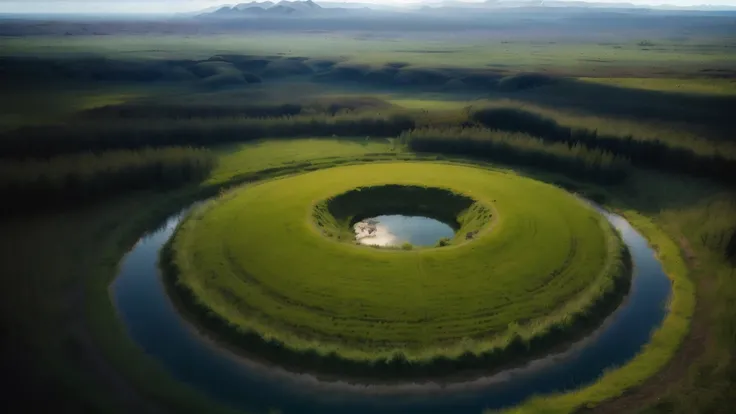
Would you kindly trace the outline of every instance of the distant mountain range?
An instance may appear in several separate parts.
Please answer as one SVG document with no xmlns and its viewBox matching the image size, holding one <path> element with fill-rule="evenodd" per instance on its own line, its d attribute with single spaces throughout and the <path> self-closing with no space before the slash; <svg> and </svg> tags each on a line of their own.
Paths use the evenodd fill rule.
<svg viewBox="0 0 736 414">
<path fill-rule="evenodd" d="M 321 6 L 311 0 L 299 1 L 291 1 L 283 0 L 276 3 L 270 1 L 243 3 L 232 6 L 222 6 L 206 14 L 218 16 L 257 16 L 262 15 L 285 16 L 312 14 L 318 13 L 324 10 Z"/>
<path fill-rule="evenodd" d="M 483 2 L 470 2 L 458 0 L 439 0 L 435 1 L 429 0 L 425 2 L 419 3 L 417 5 L 434 8 L 454 8 L 477 9 L 518 8 L 541 7 L 562 7 L 585 8 L 608 9 L 641 9 L 664 10 L 736 10 L 736 7 L 732 6 L 710 5 L 706 4 L 691 6 L 680 6 L 665 4 L 638 4 L 622 2 L 588 2 L 581 0 L 487 0 Z"/>
<path fill-rule="evenodd" d="M 487 0 L 483 2 L 467 2 L 455 0 L 448 0 L 430 1 L 408 5 L 393 5 L 365 3 L 325 2 L 318 4 L 312 0 L 294 1 L 283 0 L 278 2 L 269 1 L 242 3 L 234 5 L 225 5 L 213 7 L 201 11 L 198 15 L 208 17 L 253 17 L 264 16 L 285 17 L 312 16 L 346 14 L 354 15 L 362 11 L 398 11 L 419 13 L 426 12 L 479 12 L 503 9 L 574 8 L 579 9 L 593 9 L 684 10 L 701 10 L 706 11 L 713 10 L 736 11 L 736 7 L 728 6 L 714 6 L 706 5 L 681 7 L 670 5 L 639 5 L 631 3 L 590 3 L 583 1 L 567 0 Z"/>
</svg>

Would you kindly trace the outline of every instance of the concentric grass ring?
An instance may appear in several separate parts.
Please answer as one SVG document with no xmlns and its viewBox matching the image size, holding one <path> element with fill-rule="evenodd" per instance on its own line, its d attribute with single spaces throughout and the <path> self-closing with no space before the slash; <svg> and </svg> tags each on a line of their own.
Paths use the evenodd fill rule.
<svg viewBox="0 0 736 414">
<path fill-rule="evenodd" d="M 627 255 L 614 229 L 594 210 L 559 188 L 509 173 L 435 163 L 386 163 L 341 167 L 263 182 L 229 192 L 194 211 L 181 225 L 166 251 L 168 268 L 190 313 L 249 351 L 263 352 L 273 359 L 285 358 L 294 363 L 333 370 L 360 371 L 446 373 L 459 369 L 499 365 L 540 352 L 575 336 L 580 330 L 600 321 L 610 312 L 625 291 L 628 280 Z M 385 251 L 336 242 L 325 236 L 325 229 L 345 229 L 340 220 L 318 224 L 325 201 L 360 188 L 420 188 L 431 182 L 428 192 L 440 189 L 472 200 L 464 214 L 475 204 L 491 214 L 473 216 L 473 241 L 440 248 L 409 251 Z"/>
</svg>

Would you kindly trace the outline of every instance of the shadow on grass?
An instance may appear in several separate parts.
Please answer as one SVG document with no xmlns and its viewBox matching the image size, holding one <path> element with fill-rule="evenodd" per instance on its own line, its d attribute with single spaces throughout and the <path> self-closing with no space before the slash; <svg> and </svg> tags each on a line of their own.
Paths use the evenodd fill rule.
<svg viewBox="0 0 736 414">
<path fill-rule="evenodd" d="M 670 92 L 639 89 L 599 84 L 571 79 L 559 79 L 556 83 L 513 95 L 514 99 L 531 103 L 553 107 L 571 109 L 584 113 L 595 115 L 620 117 L 637 120 L 673 122 L 679 123 L 684 122 L 703 126 L 714 133 L 709 136 L 727 140 L 736 140 L 732 134 L 728 133 L 734 126 L 733 114 L 736 113 L 736 96 L 716 96 L 692 93 Z"/>
</svg>

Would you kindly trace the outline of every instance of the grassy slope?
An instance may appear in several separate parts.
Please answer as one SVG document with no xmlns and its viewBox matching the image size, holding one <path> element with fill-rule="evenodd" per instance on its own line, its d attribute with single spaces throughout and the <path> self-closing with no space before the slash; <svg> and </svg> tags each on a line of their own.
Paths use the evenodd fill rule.
<svg viewBox="0 0 736 414">
<path fill-rule="evenodd" d="M 708 95 L 736 95 L 736 80 L 727 78 L 721 79 L 717 78 L 711 79 L 665 78 L 639 78 L 635 77 L 609 78 L 593 78 L 583 77 L 579 79 L 589 82 L 623 87 L 656 91 L 703 94 Z"/>
<path fill-rule="evenodd" d="M 425 215 L 451 225 L 455 230 L 454 237 L 443 239 L 443 247 L 449 244 L 457 245 L 473 239 L 474 235 L 490 225 L 495 215 L 490 207 L 454 192 L 435 188 L 391 185 L 383 186 L 361 187 L 315 204 L 313 218 L 319 230 L 324 236 L 352 244 L 356 244 L 356 234 L 353 226 L 359 221 L 390 211 L 397 214 L 412 215 Z M 396 248 L 400 246 L 385 246 L 389 248 Z M 404 247 L 416 248 L 409 244 Z"/>
<path fill-rule="evenodd" d="M 368 140 L 361 138 L 350 140 L 339 140 L 320 138 L 307 138 L 294 140 L 266 141 L 244 144 L 238 144 L 223 148 L 218 152 L 221 154 L 218 165 L 205 184 L 216 184 L 224 182 L 245 173 L 289 166 L 297 166 L 301 163 L 330 162 L 331 159 L 357 157 L 369 154 L 375 154 L 388 153 L 394 150 L 392 141 L 386 140 Z"/>
<path fill-rule="evenodd" d="M 346 358 L 365 359 L 385 358 L 400 350 L 410 359 L 427 359 L 440 354 L 456 357 L 467 351 L 475 353 L 503 345 L 517 329 L 508 326 L 530 320 L 536 321 L 520 329 L 525 337 L 536 335 L 552 320 L 563 320 L 598 298 L 617 267 L 609 262 L 619 249 L 610 230 L 594 212 L 554 187 L 505 174 L 438 164 L 383 164 L 376 166 L 351 166 L 262 183 L 227 195 L 195 212 L 182 226 L 173 246 L 181 280 L 210 308 L 236 326 L 284 342 L 287 347 L 299 349 L 317 347 L 323 355 L 333 351 Z M 482 233 L 478 240 L 460 246 L 406 253 L 359 248 L 318 236 L 308 211 L 314 202 L 357 187 L 390 183 L 421 185 L 428 182 L 443 188 L 456 189 L 496 208 L 497 218 L 492 230 Z M 259 309 L 258 318 L 242 308 L 242 300 Z M 538 252 L 533 262 L 525 259 L 528 251 Z M 489 313 L 487 303 L 500 304 Z M 550 316 L 550 309 L 557 309 L 561 315 Z"/>
<path fill-rule="evenodd" d="M 695 305 L 694 284 L 688 277 L 688 271 L 676 244 L 649 219 L 633 211 L 623 211 L 623 216 L 648 239 L 651 244 L 656 246 L 657 254 L 673 284 L 673 294 L 670 306 L 670 312 L 662 326 L 654 332 L 651 340 L 633 360 L 620 369 L 614 370 L 604 374 L 599 381 L 587 387 L 557 396 L 544 396 L 530 400 L 518 407 L 503 411 L 510 414 L 543 413 L 566 413 L 573 412 L 583 407 L 593 407 L 603 401 L 622 395 L 627 388 L 640 384 L 663 368 L 677 351 L 690 326 L 690 321 Z"/>
</svg>

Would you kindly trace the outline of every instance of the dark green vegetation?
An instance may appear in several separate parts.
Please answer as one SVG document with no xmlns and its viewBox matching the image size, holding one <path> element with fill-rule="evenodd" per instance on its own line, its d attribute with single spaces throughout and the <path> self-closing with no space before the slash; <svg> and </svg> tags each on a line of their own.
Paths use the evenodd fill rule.
<svg viewBox="0 0 736 414">
<path fill-rule="evenodd" d="M 348 166 L 264 182 L 227 193 L 190 214 L 171 241 L 167 259 L 175 284 L 182 294 L 185 309 L 247 352 L 302 368 L 361 376 L 419 376 L 451 374 L 481 366 L 497 368 L 545 351 L 551 346 L 578 336 L 608 314 L 628 285 L 628 270 L 622 244 L 606 221 L 590 208 L 557 188 L 511 175 L 472 168 L 428 163 L 381 163 L 374 165 Z M 441 217 L 460 226 L 455 245 L 442 249 L 408 249 L 411 253 L 355 246 L 351 243 L 335 243 L 329 236 L 350 231 L 349 223 L 374 214 L 401 212 L 402 207 Z M 532 264 L 525 255 L 530 251 L 538 252 Z M 315 217 L 306 214 L 319 199 Z M 432 182 L 435 187 L 420 187 L 421 182 Z"/>
<path fill-rule="evenodd" d="M 355 242 L 354 224 L 365 219 L 385 214 L 419 215 L 436 219 L 450 225 L 456 232 L 455 243 L 473 239 L 476 234 L 489 224 L 493 214 L 490 207 L 477 202 L 467 196 L 440 188 L 416 186 L 394 185 L 383 185 L 385 186 L 361 187 L 332 197 L 318 203 L 314 208 L 314 220 L 324 235 L 343 241 Z M 448 239 L 443 242 L 443 246 L 451 244 L 452 240 Z"/>
<path fill-rule="evenodd" d="M 432 128 L 418 129 L 402 134 L 401 138 L 412 151 L 452 154 L 523 165 L 544 167 L 574 176 L 580 176 L 590 180 L 606 183 L 620 182 L 627 177 L 629 163 L 627 159 L 618 157 L 612 153 L 586 147 L 576 143 L 569 145 L 562 143 L 548 143 L 531 135 L 518 133 L 508 133 L 498 130 L 452 127 L 454 128 Z"/>
<path fill-rule="evenodd" d="M 409 118 L 397 115 L 385 116 L 371 114 L 338 116 L 322 115 L 276 118 L 193 119 L 157 121 L 150 120 L 133 123 L 126 120 L 112 120 L 88 122 L 59 126 L 49 126 L 17 130 L 0 139 L 0 150 L 11 156 L 46 156 L 85 150 L 100 151 L 115 149 L 134 149 L 152 146 L 192 145 L 205 146 L 275 137 L 322 136 L 338 135 L 351 136 L 370 134 L 380 137 L 390 137 L 412 127 L 414 122 Z"/>
<path fill-rule="evenodd" d="M 32 389 L 46 399 L 22 399 L 26 412 L 42 412 L 51 404 L 60 412 L 225 412 L 172 378 L 130 341 L 107 294 L 120 258 L 143 233 L 192 200 L 211 196 L 234 184 L 341 165 L 386 160 L 417 160 L 477 156 L 467 148 L 492 148 L 481 158 L 582 194 L 592 195 L 607 207 L 621 212 L 654 243 L 674 283 L 673 311 L 646 351 L 630 364 L 613 371 L 592 387 L 559 397 L 543 397 L 519 410 L 565 412 L 583 409 L 606 413 L 676 413 L 727 412 L 735 403 L 736 291 L 734 268 L 736 245 L 736 199 L 733 176 L 736 147 L 732 133 L 736 90 L 732 26 L 704 19 L 666 18 L 671 30 L 648 20 L 607 32 L 605 18 L 565 20 L 565 29 L 586 24 L 585 36 L 499 27 L 481 41 L 473 34 L 453 32 L 453 39 L 426 40 L 424 34 L 372 37 L 354 32 L 318 33 L 269 32 L 231 33 L 225 30 L 204 37 L 117 35 L 121 23 L 64 24 L 70 36 L 54 36 L 54 24 L 1 23 L 3 34 L 17 26 L 42 35 L 1 38 L 0 166 L 49 165 L 28 170 L 14 168 L 3 180 L 15 191 L 26 182 L 56 183 L 27 196 L 52 201 L 77 185 L 63 176 L 86 176 L 87 164 L 65 162 L 79 156 L 109 160 L 132 149 L 136 155 L 188 151 L 205 166 L 207 154 L 173 147 L 210 147 L 218 165 L 207 175 L 175 173 L 192 180 L 175 189 L 149 175 L 127 173 L 103 185 L 87 188 L 68 205 L 39 201 L 33 212 L 0 219 L 0 260 L 4 286 L 1 305 L 3 366 L 15 379 L 5 394 L 19 399 Z M 589 181 L 607 169 L 588 161 L 611 156 L 626 174 L 623 178 Z M 412 149 L 423 137 L 449 154 L 415 154 Z M 463 129 L 458 136 L 473 136 L 471 147 L 446 134 Z M 513 162 L 498 155 L 498 142 Z M 43 168 L 45 179 L 28 178 Z M 379 253 L 414 255 L 418 250 Z M 588 173 L 578 172 L 579 156 Z M 80 35 L 93 32 L 115 34 L 111 36 Z M 148 33 L 134 27 L 126 33 Z"/>
<path fill-rule="evenodd" d="M 517 109 L 501 109 L 480 110 L 473 115 L 473 119 L 487 127 L 508 131 L 523 132 L 537 136 L 547 141 L 563 143 L 570 147 L 584 146 L 591 149 L 628 158 L 637 165 L 704 176 L 729 183 L 736 182 L 736 161 L 716 152 L 710 155 L 698 154 L 690 148 L 672 147 L 661 139 L 636 139 L 633 135 L 621 136 L 598 134 L 597 130 L 561 126 L 553 119 L 546 118 L 537 114 Z"/>
<path fill-rule="evenodd" d="M 4 160 L 0 166 L 0 192 L 7 202 L 2 204 L 0 212 L 25 211 L 53 206 L 61 207 L 65 204 L 76 204 L 135 190 L 152 189 L 163 190 L 206 178 L 216 163 L 214 155 L 209 150 L 175 147 L 159 149 L 146 149 L 135 151 L 112 151 L 99 154 L 89 153 L 39 160 Z"/>
</svg>

